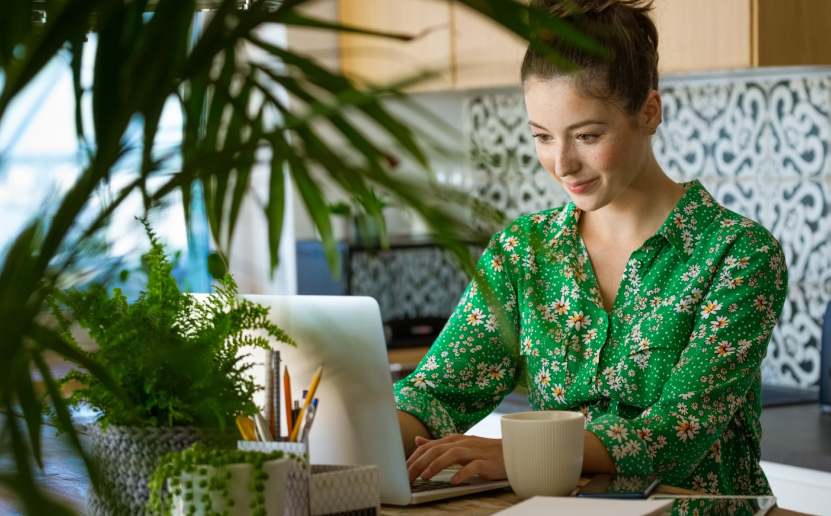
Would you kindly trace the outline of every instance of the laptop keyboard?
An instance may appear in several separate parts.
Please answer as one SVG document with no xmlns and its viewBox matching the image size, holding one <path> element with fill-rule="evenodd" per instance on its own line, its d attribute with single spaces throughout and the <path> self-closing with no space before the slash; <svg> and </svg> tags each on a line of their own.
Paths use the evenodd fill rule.
<svg viewBox="0 0 831 516">
<path fill-rule="evenodd" d="M 418 479 L 411 484 L 411 493 L 417 493 L 431 491 L 453 487 L 466 486 L 471 485 L 468 483 L 452 484 L 446 481 L 437 481 Z"/>
</svg>

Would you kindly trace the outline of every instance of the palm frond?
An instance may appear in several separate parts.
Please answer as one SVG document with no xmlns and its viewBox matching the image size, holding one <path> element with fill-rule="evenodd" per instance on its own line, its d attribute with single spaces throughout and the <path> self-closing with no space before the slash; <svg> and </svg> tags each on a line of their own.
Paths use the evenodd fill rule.
<svg viewBox="0 0 831 516">
<path fill-rule="evenodd" d="M 262 213 L 266 217 L 272 270 L 277 266 L 288 180 L 293 181 L 322 238 L 328 261 L 334 267 L 338 260 L 325 186 L 334 185 L 377 224 L 385 241 L 381 199 L 410 208 L 423 218 L 439 243 L 452 251 L 469 274 L 475 269 L 468 245 L 489 236 L 470 224 L 470 216 L 496 224 L 502 215 L 433 178 L 425 139 L 389 109 L 384 99 L 407 99 L 402 89 L 431 75 L 419 72 L 394 85 L 357 84 L 306 56 L 263 40 L 260 29 L 271 23 L 409 41 L 421 36 L 375 30 L 316 19 L 300 12 L 308 0 L 250 1 L 248 10 L 238 10 L 238 0 L 217 0 L 209 20 L 194 39 L 194 0 L 45 0 L 46 24 L 31 23 L 33 0 L 0 1 L 0 122 L 8 107 L 57 54 L 69 53 L 76 102 L 74 120 L 78 138 L 88 161 L 76 181 L 48 215 L 26 226 L 10 248 L 0 270 L 0 357 L 0 404 L 6 413 L 0 433 L 0 454 L 11 459 L 13 471 L 0 473 L 0 483 L 15 492 L 28 514 L 70 514 L 43 495 L 33 475 L 31 460 L 40 461 L 40 401 L 34 395 L 31 369 L 40 372 L 55 414 L 59 417 L 75 450 L 84 457 L 64 399 L 42 355 L 48 350 L 81 365 L 118 395 L 118 388 L 103 369 L 61 335 L 38 324 L 35 319 L 44 306 L 42 293 L 54 287 L 76 256 L 78 246 L 95 235 L 133 192 L 140 191 L 148 210 L 178 190 L 182 193 L 186 221 L 194 185 L 201 184 L 211 234 L 221 254 L 226 256 L 256 167 L 269 174 Z M 526 39 L 540 52 L 568 66 L 543 43 L 553 32 L 585 51 L 602 55 L 605 50 L 564 22 L 516 0 L 456 0 Z M 134 120 L 142 121 L 141 158 L 134 177 L 90 220 L 82 216 L 96 192 L 110 181 L 113 169 L 131 149 L 124 138 Z M 166 101 L 177 98 L 184 119 L 181 144 L 176 155 L 162 155 L 154 145 Z M 80 84 L 83 54 L 89 29 L 97 34 L 92 85 L 87 91 Z M 80 106 L 87 99 L 92 107 L 92 123 L 85 127 Z M 182 165 L 165 178 L 157 172 L 170 162 Z M 395 167 L 404 158 L 418 169 L 407 174 Z M 295 102 L 288 106 L 274 92 L 281 87 Z M 254 48 L 265 57 L 252 60 L 248 48 Z M 150 179 L 164 179 L 160 186 L 149 190 Z M 18 404 L 24 418 L 11 415 Z"/>
</svg>

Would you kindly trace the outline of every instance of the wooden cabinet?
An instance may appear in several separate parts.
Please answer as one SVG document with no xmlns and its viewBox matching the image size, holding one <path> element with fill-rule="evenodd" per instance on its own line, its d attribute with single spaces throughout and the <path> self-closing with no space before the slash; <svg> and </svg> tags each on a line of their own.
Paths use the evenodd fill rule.
<svg viewBox="0 0 831 516">
<path fill-rule="evenodd" d="M 345 25 L 414 36 L 412 40 L 406 41 L 342 32 L 340 37 L 341 51 L 341 67 L 346 76 L 374 84 L 382 85 L 416 76 L 423 72 L 437 73 L 438 77 L 419 84 L 410 91 L 451 89 L 453 85 L 450 1 L 443 0 L 340 0 L 339 5 L 339 19 Z"/>
<path fill-rule="evenodd" d="M 466 6 L 447 1 L 431 0 L 340 0 L 340 18 L 343 23 L 421 36 L 408 43 L 348 34 L 341 35 L 341 60 L 344 71 L 349 75 L 384 83 L 428 67 L 442 72 L 441 78 L 420 86 L 422 90 L 487 88 L 519 85 L 519 70 L 526 46 L 523 41 Z M 831 44 L 827 37 L 831 21 L 831 0 L 655 0 L 653 15 L 659 30 L 660 69 L 662 73 L 693 72 L 762 66 L 831 65 Z"/>
<path fill-rule="evenodd" d="M 454 87 L 458 89 L 467 89 L 512 86 L 518 86 L 520 82 L 520 67 L 527 45 L 525 41 L 467 6 L 454 3 L 451 11 L 454 27 L 453 35 L 454 69 Z"/>
<path fill-rule="evenodd" d="M 658 29 L 659 39 L 659 66 L 661 73 L 686 72 L 751 67 L 751 19 L 750 0 L 656 0 L 653 15 Z"/>
<path fill-rule="evenodd" d="M 831 40 L 828 35 L 831 30 L 831 0 L 753 0 L 753 22 L 755 26 L 753 61 L 753 66 L 827 65 L 831 65 Z"/>
</svg>

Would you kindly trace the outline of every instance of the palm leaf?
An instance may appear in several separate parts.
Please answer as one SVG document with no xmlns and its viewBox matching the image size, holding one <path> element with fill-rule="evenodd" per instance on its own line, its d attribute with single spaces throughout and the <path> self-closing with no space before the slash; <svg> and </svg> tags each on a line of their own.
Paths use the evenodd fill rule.
<svg viewBox="0 0 831 516">
<path fill-rule="evenodd" d="M 133 191 L 141 190 L 148 210 L 176 190 L 182 191 L 186 221 L 194 184 L 201 183 L 212 236 L 226 256 L 257 159 L 268 154 L 268 200 L 264 203 L 272 270 L 277 266 L 286 197 L 287 171 L 322 237 L 328 261 L 335 268 L 338 260 L 324 185 L 334 184 L 378 224 L 385 241 L 381 199 L 412 208 L 427 222 L 437 241 L 455 254 L 466 271 L 474 272 L 468 244 L 485 236 L 467 223 L 466 213 L 496 222 L 500 214 L 433 179 L 425 139 L 389 110 L 383 98 L 407 99 L 401 89 L 430 75 L 421 72 L 392 85 L 356 84 L 312 59 L 264 41 L 258 29 L 272 23 L 410 41 L 421 35 L 385 32 L 314 19 L 298 9 L 312 0 L 284 0 L 275 10 L 268 1 L 254 0 L 248 10 L 238 11 L 236 0 L 222 0 L 192 46 L 194 0 L 46 0 L 46 24 L 36 28 L 30 22 L 32 0 L 0 1 L 0 69 L 3 79 L 0 95 L 0 123 L 9 105 L 58 53 L 69 53 L 77 107 L 74 113 L 76 133 L 86 147 L 87 165 L 50 214 L 25 227 L 10 248 L 0 271 L 0 357 L 0 404 L 8 414 L 0 431 L 0 455 L 11 457 L 15 471 L 0 473 L 0 483 L 13 490 L 29 514 L 70 514 L 42 495 L 29 460 L 40 461 L 40 401 L 35 399 L 30 364 L 42 374 L 48 399 L 75 449 L 85 460 L 65 403 L 42 355 L 48 351 L 78 363 L 120 395 L 117 383 L 83 352 L 34 320 L 43 307 L 42 292 L 54 286 L 77 256 L 82 243 L 95 236 Z M 544 39 L 554 33 L 587 52 L 603 55 L 605 50 L 563 22 L 515 0 L 457 0 L 522 37 L 550 59 L 563 59 L 545 46 Z M 108 183 L 114 166 L 134 149 L 124 139 L 131 121 L 139 119 L 144 123 L 137 177 L 113 196 L 91 220 L 82 216 L 96 192 Z M 181 147 L 177 156 L 159 154 L 154 146 L 163 108 L 169 98 L 178 98 L 184 119 Z M 98 34 L 91 91 L 82 91 L 80 76 L 85 37 L 91 27 Z M 149 190 L 150 179 L 159 177 L 158 171 L 178 158 L 182 167 L 169 175 L 160 187 Z M 400 174 L 394 166 L 403 157 L 421 168 L 419 177 Z M 289 91 L 302 109 L 287 106 L 273 95 L 274 85 Z M 93 112 L 91 128 L 84 126 L 79 105 L 88 94 Z M 245 45 L 253 45 L 265 54 L 267 63 L 245 60 Z M 10 416 L 15 402 L 20 403 L 23 419 Z M 263 98 L 260 109 L 250 110 L 252 98 Z M 266 122 L 266 113 L 278 115 L 279 120 Z M 143 12 L 150 7 L 154 13 L 148 20 Z"/>
</svg>

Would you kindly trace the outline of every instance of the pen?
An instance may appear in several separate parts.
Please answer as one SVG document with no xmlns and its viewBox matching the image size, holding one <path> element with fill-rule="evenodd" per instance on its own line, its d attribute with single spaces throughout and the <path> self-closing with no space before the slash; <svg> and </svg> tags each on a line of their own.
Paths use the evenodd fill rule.
<svg viewBox="0 0 831 516">
<path fill-rule="evenodd" d="M 295 422 L 293 430 L 290 437 L 290 442 L 297 442 L 297 440 L 300 428 L 300 421 L 302 421 L 304 414 L 311 401 L 314 397 L 321 379 L 323 365 L 321 365 L 314 376 L 310 387 L 297 421 Z"/>
<path fill-rule="evenodd" d="M 316 414 L 316 408 L 313 403 L 308 409 L 306 416 L 304 425 L 302 431 L 300 442 L 306 443 Z"/>
<path fill-rule="evenodd" d="M 287 427 L 287 431 L 290 435 L 293 429 L 292 406 L 291 387 L 289 371 L 287 365 L 285 368 L 283 380 L 284 380 L 284 386 L 285 406 Z"/>
<path fill-rule="evenodd" d="M 312 402 L 312 404 L 317 410 L 318 399 L 316 398 L 314 398 Z M 304 389 L 303 394 L 303 399 L 305 399 L 307 395 L 308 391 Z"/>
</svg>

